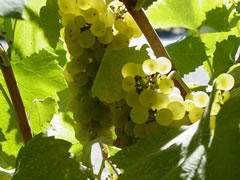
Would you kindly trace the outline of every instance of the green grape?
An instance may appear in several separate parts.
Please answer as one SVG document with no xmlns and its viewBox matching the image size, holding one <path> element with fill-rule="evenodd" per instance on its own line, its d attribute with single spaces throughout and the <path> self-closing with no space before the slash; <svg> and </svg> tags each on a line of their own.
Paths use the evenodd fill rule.
<svg viewBox="0 0 240 180">
<path fill-rule="evenodd" d="M 72 62 L 77 62 L 73 64 L 75 64 L 75 68 L 76 68 L 80 71 L 78 72 L 85 70 L 86 70 L 87 67 L 89 63 L 89 58 L 87 54 L 87 53 L 84 52 L 84 53 L 79 56 L 74 57 L 72 60 Z"/>
<path fill-rule="evenodd" d="M 130 76 L 127 77 L 126 77 L 122 80 L 122 84 L 121 84 L 124 91 L 129 92 L 135 89 L 135 87 L 136 83 L 134 78 Z"/>
<path fill-rule="evenodd" d="M 114 24 L 115 20 L 115 14 L 110 11 L 107 9 L 104 11 L 103 11 L 99 17 L 99 20 L 104 23 L 107 27 L 110 27 Z"/>
<path fill-rule="evenodd" d="M 196 106 L 199 107 L 206 107 L 209 101 L 209 97 L 205 92 L 201 91 L 194 93 L 193 97 L 193 101 Z"/>
<path fill-rule="evenodd" d="M 93 8 L 89 8 L 91 9 L 85 10 L 83 11 L 83 15 L 86 21 L 86 22 L 91 24 L 97 21 L 99 17 L 99 14 L 97 10 Z"/>
<path fill-rule="evenodd" d="M 129 92 L 128 92 L 125 99 L 126 99 L 126 103 L 131 107 L 134 107 L 139 106 L 139 97 L 138 93 L 134 90 Z"/>
<path fill-rule="evenodd" d="M 91 29 L 92 34 L 98 37 L 99 37 L 103 36 L 106 32 L 106 28 L 105 24 L 99 21 L 94 22 L 91 26 L 90 31 Z"/>
<path fill-rule="evenodd" d="M 68 24 L 65 28 L 65 29 L 64 33 L 66 38 L 71 40 L 75 40 L 79 37 L 80 33 L 80 29 L 74 24 Z"/>
<path fill-rule="evenodd" d="M 94 61 L 90 63 L 89 63 L 86 70 L 87 70 L 87 72 L 88 76 L 93 77 L 95 77 L 98 71 L 99 66 L 98 62 Z"/>
<path fill-rule="evenodd" d="M 174 102 L 170 102 L 167 107 L 173 114 L 173 120 L 179 120 L 183 118 L 184 117 L 186 112 L 185 111 L 184 105 L 181 103 L 177 101 L 172 101 Z"/>
<path fill-rule="evenodd" d="M 136 107 L 135 107 L 131 110 L 130 115 L 131 118 L 133 122 L 137 124 L 141 124 L 145 123 L 148 119 L 149 115 L 148 109 L 144 107 L 138 106 Z"/>
<path fill-rule="evenodd" d="M 158 123 L 155 121 L 153 122 L 149 122 L 151 123 L 147 124 L 146 133 L 148 135 L 154 132 L 160 127 Z"/>
<path fill-rule="evenodd" d="M 112 114 L 112 118 L 113 124 L 114 124 L 116 128 L 122 128 L 128 120 L 129 113 L 129 109 L 127 108 L 126 104 L 119 104 L 121 105 L 117 104 L 112 104 L 114 105 L 110 105 L 110 110 Z"/>
<path fill-rule="evenodd" d="M 124 78 L 128 76 L 135 77 L 137 74 L 138 76 L 138 71 L 137 64 L 133 63 L 129 62 L 131 63 L 128 63 L 124 64 L 121 70 L 121 73 L 123 77 Z"/>
<path fill-rule="evenodd" d="M 152 107 L 153 110 L 158 110 L 162 108 L 166 108 L 169 102 L 169 99 L 167 95 L 163 93 L 159 92 L 157 92 L 156 97 L 157 95 L 156 100 L 155 106 L 154 104 Z"/>
<path fill-rule="evenodd" d="M 191 93 L 189 93 L 185 96 L 185 100 L 190 99 L 188 100 L 193 100 L 194 93 L 193 95 L 192 91 Z"/>
<path fill-rule="evenodd" d="M 130 137 L 134 137 L 134 133 L 133 129 L 135 125 L 136 124 L 131 121 L 128 121 L 124 126 L 124 130 L 125 134 L 129 136 Z"/>
<path fill-rule="evenodd" d="M 106 0 L 92 0 L 92 4 L 91 7 L 97 9 L 99 13 L 103 12 L 107 7 L 105 1 Z"/>
<path fill-rule="evenodd" d="M 75 86 L 77 85 L 73 82 L 69 82 L 68 84 L 71 95 L 76 96 L 79 92 L 78 86 Z"/>
<path fill-rule="evenodd" d="M 209 126 L 210 130 L 215 130 L 216 126 L 216 116 L 212 115 L 211 114 L 210 119 Z"/>
<path fill-rule="evenodd" d="M 62 25 L 65 27 L 69 24 L 74 24 L 74 20 L 75 16 L 74 14 L 63 14 L 61 20 Z"/>
<path fill-rule="evenodd" d="M 86 25 L 86 21 L 83 16 L 76 16 L 74 19 L 74 23 L 80 28 L 82 28 Z"/>
<path fill-rule="evenodd" d="M 153 107 L 156 104 L 157 100 L 157 93 L 153 90 L 149 89 L 145 89 L 140 93 L 139 97 L 139 101 L 142 106 L 149 108 Z"/>
<path fill-rule="evenodd" d="M 184 101 L 182 96 L 177 94 L 172 94 L 168 96 L 169 100 L 169 102 L 178 101 L 178 102 L 183 103 Z"/>
<path fill-rule="evenodd" d="M 170 94 L 173 90 L 174 86 L 174 82 L 170 79 L 168 78 L 166 78 L 161 80 L 160 79 L 159 88 L 161 91 L 162 92 L 166 94 Z"/>
<path fill-rule="evenodd" d="M 161 57 L 157 59 L 157 62 L 159 66 L 158 72 L 162 74 L 168 74 L 172 68 L 172 65 L 169 59 L 165 57 Z"/>
<path fill-rule="evenodd" d="M 142 65 L 142 68 L 145 74 L 150 75 L 151 75 L 157 72 L 159 68 L 157 61 L 156 61 L 152 59 L 148 59 L 144 61 Z"/>
<path fill-rule="evenodd" d="M 89 9 L 90 8 L 92 4 L 92 0 L 77 0 L 77 4 L 80 9 L 85 10 Z"/>
<path fill-rule="evenodd" d="M 67 45 L 68 50 L 71 55 L 74 56 L 79 56 L 83 53 L 84 49 L 81 47 L 80 46 L 76 41 L 75 43 L 71 43 Z"/>
<path fill-rule="evenodd" d="M 116 20 L 114 24 L 114 26 L 116 30 L 123 33 L 123 35 L 125 31 L 128 27 L 124 19 L 122 18 L 120 18 Z"/>
<path fill-rule="evenodd" d="M 133 29 L 133 37 L 136 38 L 140 37 L 142 34 L 141 30 L 140 29 L 133 18 L 130 14 L 131 13 L 126 13 L 124 17 L 125 21 L 126 21 L 127 25 Z"/>
<path fill-rule="evenodd" d="M 166 108 L 163 108 L 159 110 L 156 114 L 156 120 L 159 125 L 165 126 L 169 126 L 173 120 L 173 115 L 172 111 Z"/>
<path fill-rule="evenodd" d="M 142 68 L 142 64 L 135 64 L 137 65 L 136 68 L 138 69 L 134 70 L 138 73 L 135 75 L 138 75 L 142 77 L 143 77 L 147 76 L 143 70 Z"/>
<path fill-rule="evenodd" d="M 140 138 L 142 138 L 146 136 L 147 132 L 147 126 L 144 122 L 144 124 L 135 124 L 134 128 L 133 129 L 135 137 Z"/>
<path fill-rule="evenodd" d="M 232 89 L 234 85 L 235 81 L 232 75 L 231 74 L 223 73 L 219 75 L 216 80 L 217 88 L 218 89 L 228 91 Z"/>
<path fill-rule="evenodd" d="M 226 91 L 218 93 L 218 101 L 222 104 L 224 104 L 230 97 L 230 92 L 229 91 Z"/>
<path fill-rule="evenodd" d="M 88 130 L 86 128 L 82 127 L 81 123 L 76 123 L 74 126 L 75 135 L 76 139 L 80 141 L 80 143 L 84 145 L 88 143 L 89 141 L 89 135 L 90 135 Z"/>
<path fill-rule="evenodd" d="M 221 108 L 221 106 L 217 103 L 216 102 L 212 104 L 211 112 L 210 115 L 217 115 L 219 112 Z"/>
<path fill-rule="evenodd" d="M 183 104 L 186 111 L 190 111 L 194 109 L 196 107 L 192 100 L 188 99 L 184 101 Z"/>
<path fill-rule="evenodd" d="M 96 39 L 94 35 L 89 31 L 91 30 L 88 30 L 81 32 L 79 36 L 78 41 L 79 45 L 83 48 L 90 48 L 96 43 Z"/>
<path fill-rule="evenodd" d="M 69 82 L 73 81 L 72 76 L 65 68 L 64 72 L 64 76 L 65 80 L 69 81 Z"/>
<path fill-rule="evenodd" d="M 127 26 L 127 27 L 124 31 L 120 32 L 125 35 L 130 39 L 133 37 L 134 33 L 134 31 L 131 27 Z"/>
<path fill-rule="evenodd" d="M 194 109 L 190 111 L 188 115 L 191 122 L 194 123 L 200 119 L 204 111 L 204 109 L 199 107 L 195 107 Z"/>
<path fill-rule="evenodd" d="M 181 95 L 181 91 L 176 87 L 174 87 L 172 93 L 172 94 L 176 94 Z"/>
<path fill-rule="evenodd" d="M 123 34 L 116 34 L 118 35 L 114 36 L 112 41 L 111 48 L 114 50 L 118 50 L 123 48 L 127 48 L 129 44 L 129 38 Z"/>
<path fill-rule="evenodd" d="M 56 1 L 58 2 L 59 9 L 64 13 L 66 14 L 69 13 L 73 13 L 76 7 L 76 1 L 74 0 L 60 0 Z"/>
<path fill-rule="evenodd" d="M 97 132 L 97 136 L 100 137 L 104 136 L 105 137 L 111 138 L 112 140 L 112 133 L 111 129 L 107 128 L 101 128 L 100 131 Z"/>
<path fill-rule="evenodd" d="M 104 35 L 100 37 L 98 37 L 99 42 L 106 45 L 106 44 L 110 44 L 112 42 L 113 38 L 113 33 L 111 28 L 106 28 L 106 31 Z"/>
<path fill-rule="evenodd" d="M 66 70 L 70 73 L 72 77 L 74 76 L 79 72 L 80 72 L 79 68 L 77 67 L 76 66 L 76 62 L 72 61 L 68 62 L 68 63 L 66 67 Z"/>
<path fill-rule="evenodd" d="M 74 83 L 79 84 L 81 86 L 85 85 L 86 83 L 87 85 L 88 80 L 88 76 L 86 72 L 79 72 L 78 74 L 74 75 L 73 79 Z"/>
</svg>

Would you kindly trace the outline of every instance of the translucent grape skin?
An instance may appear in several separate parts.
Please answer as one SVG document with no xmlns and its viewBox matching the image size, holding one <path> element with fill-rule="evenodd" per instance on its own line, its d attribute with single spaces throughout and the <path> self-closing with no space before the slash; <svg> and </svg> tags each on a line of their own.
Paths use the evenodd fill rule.
<svg viewBox="0 0 240 180">
<path fill-rule="evenodd" d="M 90 8 L 92 4 L 92 0 L 77 0 L 77 4 L 80 9 L 85 10 L 89 9 Z"/>
<path fill-rule="evenodd" d="M 76 7 L 76 1 L 74 0 L 58 0 L 58 5 L 61 11 L 66 14 L 69 13 L 75 12 L 74 11 Z"/>
<path fill-rule="evenodd" d="M 159 88 L 162 92 L 166 94 L 170 94 L 173 90 L 174 86 L 174 82 L 170 79 L 168 78 L 167 78 L 160 80 L 159 87 Z"/>
<path fill-rule="evenodd" d="M 167 107 L 173 114 L 173 120 L 178 120 L 182 119 L 185 115 L 185 109 L 183 104 L 177 101 L 172 101 L 174 102 L 170 102 Z"/>
<path fill-rule="evenodd" d="M 135 107 L 140 105 L 139 102 L 139 97 L 138 93 L 134 90 L 129 92 L 128 92 L 125 98 L 127 104 L 131 107 Z"/>
<path fill-rule="evenodd" d="M 114 24 L 115 20 L 115 14 L 114 14 L 110 11 L 109 10 L 105 10 L 104 13 L 103 11 L 99 18 L 100 21 L 104 23 L 107 27 L 110 27 Z"/>
<path fill-rule="evenodd" d="M 133 90 L 135 90 L 135 83 L 136 85 L 135 80 L 133 77 L 129 76 L 127 77 L 125 77 L 122 81 L 122 87 L 124 91 L 129 92 Z"/>
<path fill-rule="evenodd" d="M 93 8 L 89 8 L 91 9 L 88 9 L 84 11 L 83 12 L 84 17 L 86 21 L 87 22 L 91 24 L 97 21 L 99 17 L 99 14 L 97 10 Z"/>
<path fill-rule="evenodd" d="M 172 111 L 166 108 L 163 108 L 159 110 L 156 115 L 156 120 L 159 125 L 165 126 L 169 126 L 173 120 L 173 115 Z"/>
<path fill-rule="evenodd" d="M 156 61 L 152 59 L 148 59 L 144 61 L 142 65 L 142 68 L 144 72 L 145 73 L 149 75 L 153 74 L 157 72 L 159 68 L 159 66 L 157 62 L 158 61 Z"/>
<path fill-rule="evenodd" d="M 107 28 L 105 34 L 103 36 L 99 37 L 98 36 L 98 41 L 101 43 L 107 45 L 105 44 L 110 44 L 112 42 L 113 38 L 113 33 L 111 28 Z"/>
<path fill-rule="evenodd" d="M 141 124 L 145 123 L 148 119 L 149 115 L 148 109 L 144 107 L 138 106 L 136 107 L 135 107 L 131 110 L 130 115 L 132 121 L 137 124 Z"/>
<path fill-rule="evenodd" d="M 232 89 L 234 85 L 235 81 L 232 75 L 231 74 L 223 73 L 219 75 L 216 80 L 217 88 L 218 89 L 228 91 Z"/>
<path fill-rule="evenodd" d="M 114 36 L 112 41 L 111 48 L 114 50 L 118 50 L 123 48 L 127 48 L 129 44 L 129 38 L 123 34 L 116 34 L 118 35 Z"/>
<path fill-rule="evenodd" d="M 96 41 L 96 37 L 89 31 L 91 30 L 88 30 L 81 32 L 79 36 L 78 41 L 79 45 L 83 48 L 90 48 L 94 45 Z"/>
<path fill-rule="evenodd" d="M 194 109 L 190 111 L 188 115 L 191 122 L 194 123 L 200 119 L 203 113 L 204 109 L 199 107 L 195 107 Z"/>
<path fill-rule="evenodd" d="M 202 91 L 198 91 L 200 92 L 195 92 L 193 96 L 193 100 L 194 104 L 198 107 L 206 107 L 209 101 L 209 96 L 207 95 L 208 94 Z"/>
<path fill-rule="evenodd" d="M 91 30 L 92 34 L 96 36 L 96 37 L 100 37 L 104 35 L 106 32 L 106 28 L 105 24 L 99 21 L 94 22 L 91 26 Z"/>
<path fill-rule="evenodd" d="M 141 105 L 145 107 L 150 108 L 156 104 L 157 100 L 157 93 L 153 90 L 149 89 L 145 89 L 140 93 L 139 97 L 139 101 Z"/>
<path fill-rule="evenodd" d="M 172 64 L 168 58 L 163 57 L 159 57 L 157 60 L 157 62 L 159 66 L 158 72 L 162 74 L 168 74 L 172 68 Z"/>
<path fill-rule="evenodd" d="M 159 109 L 167 107 L 168 103 L 169 103 L 169 99 L 167 95 L 163 93 L 159 92 L 156 94 L 157 96 L 155 105 L 152 106 L 152 109 L 155 110 L 159 110 Z"/>
<path fill-rule="evenodd" d="M 131 63 L 128 63 L 124 64 L 121 70 L 121 73 L 124 78 L 128 76 L 132 76 L 133 77 L 137 75 L 138 73 L 138 69 L 137 64 L 133 63 L 129 62 Z"/>
</svg>

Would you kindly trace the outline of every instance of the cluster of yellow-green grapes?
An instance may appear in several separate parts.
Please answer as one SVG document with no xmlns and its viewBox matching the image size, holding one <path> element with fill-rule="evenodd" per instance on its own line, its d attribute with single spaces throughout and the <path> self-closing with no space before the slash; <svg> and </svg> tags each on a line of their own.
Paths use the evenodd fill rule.
<svg viewBox="0 0 240 180">
<path fill-rule="evenodd" d="M 143 64 L 128 63 L 123 66 L 121 72 L 123 77 L 122 84 L 122 89 L 126 92 L 125 101 L 129 108 L 122 108 L 125 106 L 119 106 L 112 108 L 113 118 L 113 122 L 116 127 L 116 134 L 120 137 L 122 145 L 128 145 L 135 141 L 137 138 L 141 138 L 149 134 L 160 126 L 172 126 L 189 125 L 199 120 L 203 114 L 204 108 L 208 105 L 209 99 L 208 94 L 202 91 L 190 92 L 183 98 L 179 89 L 174 85 L 173 76 L 174 72 L 170 72 L 172 67 L 171 63 L 166 57 L 161 57 L 155 60 L 153 59 L 148 59 L 143 62 Z M 234 78 L 229 74 L 222 74 L 217 77 L 217 81 L 218 95 L 212 107 L 211 116 L 211 122 L 210 127 L 214 130 L 215 118 L 220 109 L 220 104 L 226 102 L 230 95 L 229 90 L 234 86 Z"/>
<path fill-rule="evenodd" d="M 60 32 L 61 39 L 64 41 L 65 48 L 67 51 L 67 57 L 69 61 L 64 72 L 65 79 L 68 81 L 71 94 L 70 105 L 74 118 L 76 122 L 75 127 L 75 134 L 77 139 L 83 144 L 87 143 L 98 136 L 107 136 L 112 138 L 112 134 L 114 130 L 112 123 L 110 109 L 96 98 L 92 98 L 90 90 L 104 54 L 106 50 L 116 50 L 127 47 L 131 38 L 135 38 L 140 36 L 141 32 L 137 25 L 122 3 L 116 0 L 58 0 L 59 12 L 61 16 L 61 22 L 63 26 Z"/>
</svg>

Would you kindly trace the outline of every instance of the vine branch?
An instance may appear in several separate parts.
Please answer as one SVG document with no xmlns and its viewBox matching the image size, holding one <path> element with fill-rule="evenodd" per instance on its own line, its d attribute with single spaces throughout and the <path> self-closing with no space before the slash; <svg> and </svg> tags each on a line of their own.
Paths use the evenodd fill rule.
<svg viewBox="0 0 240 180">
<path fill-rule="evenodd" d="M 22 99 L 18 88 L 17 84 L 11 65 L 7 66 L 2 65 L 1 61 L 2 62 L 4 62 L 4 60 L 2 58 L 0 55 L 0 68 L 4 77 L 9 93 L 11 98 L 14 109 L 16 114 L 18 126 L 19 126 L 20 132 L 23 138 L 24 143 L 26 144 L 32 137 L 32 131 L 27 117 Z"/>
</svg>

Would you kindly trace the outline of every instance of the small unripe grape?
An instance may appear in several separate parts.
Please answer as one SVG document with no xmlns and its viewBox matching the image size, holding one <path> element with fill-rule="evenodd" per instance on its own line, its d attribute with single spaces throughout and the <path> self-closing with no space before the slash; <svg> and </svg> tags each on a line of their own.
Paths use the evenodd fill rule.
<svg viewBox="0 0 240 180">
<path fill-rule="evenodd" d="M 159 110 L 156 115 L 156 120 L 159 125 L 165 126 L 169 126 L 173 120 L 173 115 L 172 111 L 166 108 L 163 108 Z"/>
<path fill-rule="evenodd" d="M 161 80 L 160 79 L 159 88 L 161 91 L 162 92 L 166 94 L 170 94 L 173 90 L 174 86 L 174 82 L 170 79 L 168 78 L 166 78 Z"/>
<path fill-rule="evenodd" d="M 183 104 L 177 101 L 172 101 L 174 102 L 170 102 L 167 107 L 173 114 L 173 120 L 178 120 L 182 119 L 185 115 L 185 109 Z"/>
<path fill-rule="evenodd" d="M 144 107 L 138 106 L 136 107 L 135 107 L 131 110 L 130 115 L 132 121 L 137 124 L 141 124 L 145 123 L 148 119 L 149 115 L 148 109 Z"/>
<path fill-rule="evenodd" d="M 216 80 L 217 88 L 218 89 L 219 89 L 223 90 L 228 91 L 233 88 L 235 81 L 232 75 L 231 74 L 223 73 L 224 74 L 220 74 L 217 78 Z"/>
<path fill-rule="evenodd" d="M 139 100 L 140 104 L 144 106 L 145 107 L 150 108 L 156 104 L 157 100 L 157 93 L 153 90 L 149 89 L 145 89 L 140 93 L 139 98 Z"/>
<path fill-rule="evenodd" d="M 199 107 L 206 107 L 209 101 L 209 96 L 207 95 L 208 94 L 202 91 L 200 91 L 195 93 L 194 93 L 193 97 L 193 101 L 196 106 Z"/>
<path fill-rule="evenodd" d="M 172 64 L 169 59 L 168 59 L 164 57 L 161 57 L 157 59 L 157 61 L 159 65 L 159 67 L 158 72 L 162 74 L 166 74 L 169 73 L 172 68 Z"/>
<path fill-rule="evenodd" d="M 124 91 L 129 92 L 135 89 L 135 83 L 136 85 L 135 80 L 133 77 L 129 76 L 127 77 L 125 77 L 122 81 L 122 87 Z"/>
<path fill-rule="evenodd" d="M 135 77 L 138 73 L 138 71 L 137 64 L 133 63 L 129 62 L 131 63 L 128 63 L 124 64 L 121 70 L 121 73 L 124 78 L 128 76 L 130 76 Z"/>
<path fill-rule="evenodd" d="M 157 61 L 156 61 L 152 59 L 148 59 L 144 61 L 142 65 L 142 68 L 145 73 L 149 75 L 153 74 L 157 72 L 159 68 Z"/>
</svg>

